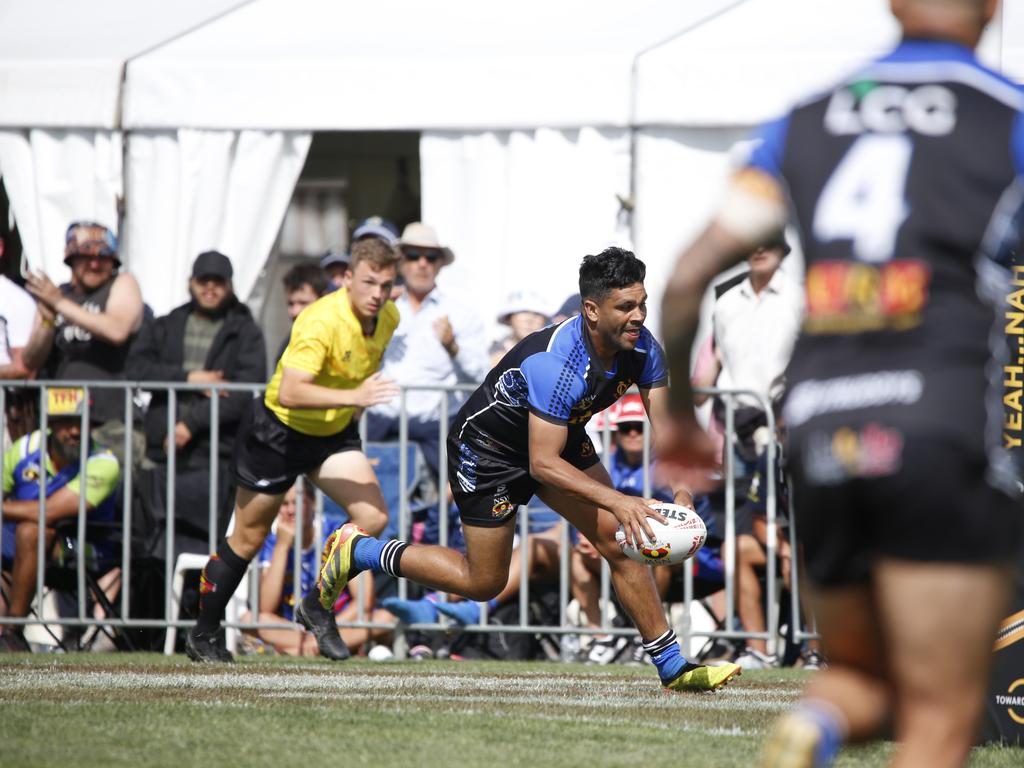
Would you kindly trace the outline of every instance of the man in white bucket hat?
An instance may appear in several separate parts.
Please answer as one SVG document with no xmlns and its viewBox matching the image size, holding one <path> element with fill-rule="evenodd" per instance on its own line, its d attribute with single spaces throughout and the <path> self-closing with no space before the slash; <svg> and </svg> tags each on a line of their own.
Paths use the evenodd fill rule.
<svg viewBox="0 0 1024 768">
<path fill-rule="evenodd" d="M 442 244 L 434 228 L 419 221 L 406 226 L 397 244 L 402 256 L 399 269 L 405 285 L 405 293 L 395 302 L 400 312 L 401 321 L 384 356 L 383 376 L 402 385 L 450 385 L 458 383 L 480 383 L 488 371 L 487 341 L 483 323 L 464 307 L 464 303 L 437 286 L 437 278 L 442 268 L 452 263 L 456 257 L 450 248 Z M 406 396 L 410 438 L 420 444 L 426 460 L 436 477 L 438 464 L 438 432 L 442 394 L 434 391 L 410 391 Z M 400 398 L 393 402 L 377 406 L 369 411 L 368 440 L 380 440 L 398 436 Z M 449 397 L 448 418 L 453 418 L 463 398 Z"/>
</svg>

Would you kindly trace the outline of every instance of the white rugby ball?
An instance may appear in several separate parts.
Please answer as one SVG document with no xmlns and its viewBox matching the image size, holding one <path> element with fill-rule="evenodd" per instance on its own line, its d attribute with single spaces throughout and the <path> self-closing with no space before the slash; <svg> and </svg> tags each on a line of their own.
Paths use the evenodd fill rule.
<svg viewBox="0 0 1024 768">
<path fill-rule="evenodd" d="M 616 533 L 616 541 L 625 555 L 632 559 L 646 564 L 659 565 L 675 565 L 692 557 L 703 545 L 707 536 L 707 529 L 701 517 L 692 509 L 672 503 L 651 504 L 651 508 L 661 513 L 668 521 L 663 523 L 653 518 L 648 518 L 648 522 L 655 536 L 654 541 L 649 541 L 643 534 L 640 546 L 636 547 L 628 540 L 624 529 L 621 524 Z"/>
</svg>

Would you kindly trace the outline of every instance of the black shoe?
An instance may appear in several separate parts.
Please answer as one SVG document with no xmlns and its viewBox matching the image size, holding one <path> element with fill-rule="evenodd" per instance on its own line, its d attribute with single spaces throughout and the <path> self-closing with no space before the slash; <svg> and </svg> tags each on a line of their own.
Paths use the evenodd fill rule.
<svg viewBox="0 0 1024 768">
<path fill-rule="evenodd" d="M 0 637 L 0 652 L 25 652 L 32 653 L 31 648 L 25 638 L 21 631 L 13 630 L 6 630 Z"/>
<path fill-rule="evenodd" d="M 217 640 L 217 634 L 206 634 L 193 627 L 186 633 L 185 648 L 187 656 L 196 663 L 214 663 L 218 662 L 229 663 L 234 662 L 233 655 L 220 645 Z"/>
<path fill-rule="evenodd" d="M 348 659 L 350 655 L 349 649 L 339 633 L 332 614 L 321 606 L 317 592 L 311 591 L 308 595 L 296 604 L 295 611 L 295 620 L 313 634 L 317 641 L 320 653 L 324 657 L 332 660 L 341 661 Z"/>
</svg>

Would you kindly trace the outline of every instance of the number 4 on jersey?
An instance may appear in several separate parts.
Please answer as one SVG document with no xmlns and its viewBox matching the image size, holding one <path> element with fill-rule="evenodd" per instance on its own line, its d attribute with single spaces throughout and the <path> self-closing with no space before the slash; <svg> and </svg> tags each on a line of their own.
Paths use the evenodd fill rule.
<svg viewBox="0 0 1024 768">
<path fill-rule="evenodd" d="M 851 240 L 853 254 L 858 260 L 875 263 L 887 261 L 892 257 L 898 230 L 908 215 L 909 209 L 904 198 L 906 178 L 912 152 L 912 143 L 908 135 L 864 135 L 854 142 L 825 184 L 815 210 L 813 232 L 818 241 Z"/>
</svg>

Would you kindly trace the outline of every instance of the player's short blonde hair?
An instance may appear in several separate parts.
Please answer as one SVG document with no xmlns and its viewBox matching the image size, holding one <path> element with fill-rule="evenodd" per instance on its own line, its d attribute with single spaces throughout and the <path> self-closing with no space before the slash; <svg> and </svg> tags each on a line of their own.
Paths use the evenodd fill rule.
<svg viewBox="0 0 1024 768">
<path fill-rule="evenodd" d="M 363 261 L 368 262 L 378 269 L 396 266 L 400 258 L 399 251 L 377 238 L 365 238 L 355 242 L 351 249 L 351 261 L 348 269 L 354 271 L 359 263 Z"/>
</svg>

